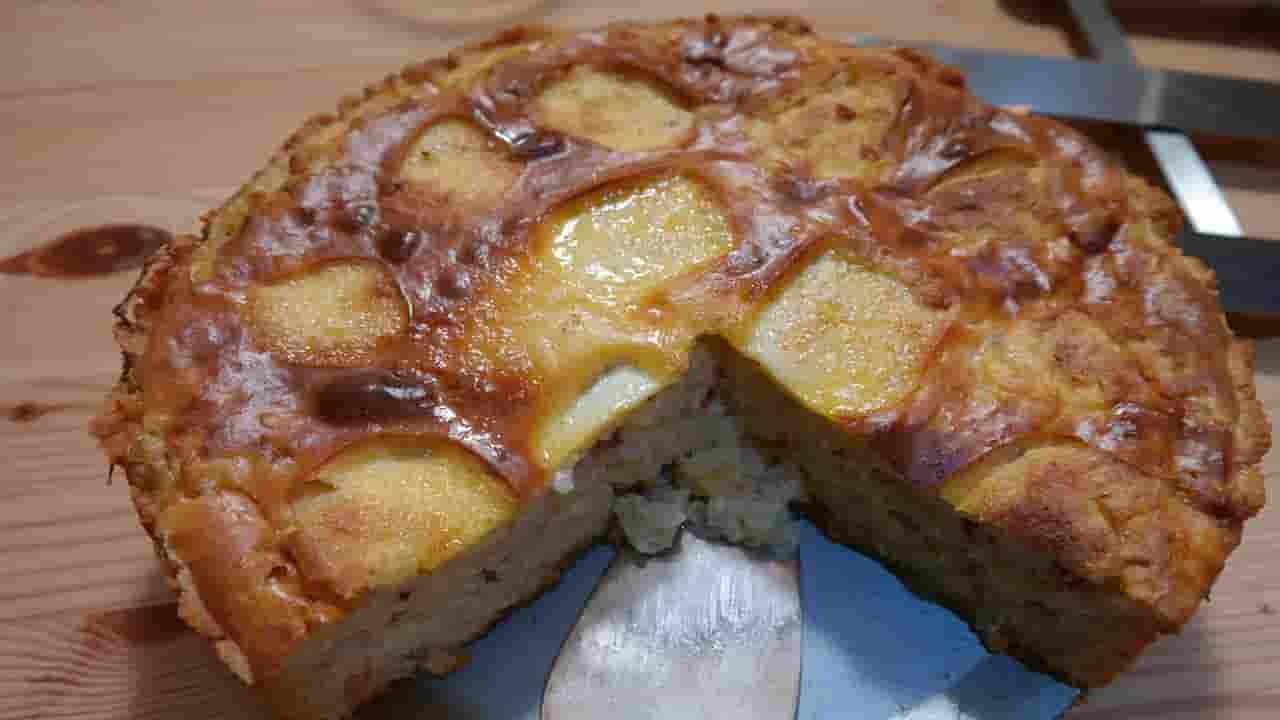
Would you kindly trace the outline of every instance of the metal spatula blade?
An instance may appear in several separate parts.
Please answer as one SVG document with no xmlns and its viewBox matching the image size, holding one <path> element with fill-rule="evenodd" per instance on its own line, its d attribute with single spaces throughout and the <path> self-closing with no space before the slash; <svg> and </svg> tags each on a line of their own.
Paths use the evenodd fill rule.
<svg viewBox="0 0 1280 720">
<path fill-rule="evenodd" d="M 784 720 L 794 717 L 799 692 L 802 649 L 798 561 L 794 553 L 782 559 L 710 542 L 686 531 L 675 553 L 642 561 L 632 552 L 620 552 L 586 606 L 553 667 L 543 698 L 541 720 L 625 720 L 729 717 L 737 719 Z"/>
</svg>

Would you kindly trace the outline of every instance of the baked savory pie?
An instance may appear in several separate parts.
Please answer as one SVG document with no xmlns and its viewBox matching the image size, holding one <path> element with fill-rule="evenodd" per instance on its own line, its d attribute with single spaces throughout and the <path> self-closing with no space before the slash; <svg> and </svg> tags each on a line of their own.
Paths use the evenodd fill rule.
<svg viewBox="0 0 1280 720">
<path fill-rule="evenodd" d="M 1259 464 L 1270 437 L 1252 382 L 1251 348 L 1228 331 L 1209 270 L 1171 244 L 1181 218 L 1166 195 L 1127 173 L 1066 126 L 977 101 L 958 72 L 909 51 L 856 49 L 818 38 L 796 19 L 713 18 L 653 25 L 623 23 L 584 33 L 526 27 L 405 70 L 307 123 L 235 197 L 207 216 L 201 237 L 180 237 L 156 255 L 116 315 L 126 371 L 94 427 L 112 463 L 125 468 L 140 517 L 172 571 L 183 617 L 286 718 L 340 718 L 399 676 L 456 666 L 468 641 L 553 581 L 577 551 L 605 535 L 615 494 L 634 497 L 673 472 L 707 515 L 725 514 L 748 537 L 767 534 L 796 477 L 804 506 L 833 538 L 875 555 L 915 589 L 961 614 L 985 643 L 1082 688 L 1106 683 L 1159 635 L 1177 630 L 1194 611 L 1265 498 Z"/>
</svg>

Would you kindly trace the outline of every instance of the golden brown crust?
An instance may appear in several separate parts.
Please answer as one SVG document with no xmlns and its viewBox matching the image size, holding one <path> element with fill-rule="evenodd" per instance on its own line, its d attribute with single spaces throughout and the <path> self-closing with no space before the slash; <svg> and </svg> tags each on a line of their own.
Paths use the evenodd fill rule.
<svg viewBox="0 0 1280 720">
<path fill-rule="evenodd" d="M 1080 444 L 1055 444 L 1008 448 L 1005 457 L 991 458 L 986 467 L 976 466 L 970 471 L 980 476 L 980 485 L 961 506 L 966 513 L 1055 558 L 1057 563 L 1076 577 L 1103 580 L 1120 587 L 1128 598 L 1151 608 L 1157 625 L 1170 633 L 1191 617 L 1205 590 L 1221 570 L 1223 560 L 1239 541 L 1240 523 L 1214 521 L 1188 504 L 1171 486 L 1144 475 L 1115 458 Z"/>
<path fill-rule="evenodd" d="M 546 471 L 535 457 L 532 435 L 564 382 L 538 369 L 521 348 L 485 346 L 529 270 L 535 226 L 564 203 L 609 182 L 671 172 L 692 174 L 714 190 L 737 240 L 732 252 L 680 277 L 642 310 L 669 334 L 666 346 L 635 351 L 635 362 L 672 373 L 694 335 L 735 336 L 806 264 L 832 250 L 896 279 L 942 324 L 913 391 L 873 413 L 832 413 L 832 419 L 865 436 L 897 472 L 924 492 L 942 492 L 1000 449 L 1052 440 L 1080 445 L 1025 467 L 1014 506 L 983 499 L 975 508 L 985 520 L 1051 553 L 1088 581 L 1114 584 L 1177 626 L 1190 614 L 1264 498 L 1257 465 L 1269 444 L 1269 429 L 1254 393 L 1249 347 L 1232 338 L 1217 302 L 1211 272 L 1169 243 L 1180 221 L 1167 196 L 1126 174 L 1077 134 L 1053 122 L 988 107 L 966 92 L 961 74 L 911 52 L 861 50 L 819 40 L 795 19 L 710 19 L 655 25 L 620 24 L 578 35 L 528 27 L 404 70 L 306 123 L 241 192 L 207 218 L 203 239 L 181 238 L 154 260 L 116 314 L 126 373 L 95 428 L 112 462 L 125 467 L 143 523 L 175 568 L 192 623 L 218 640 L 246 677 L 265 678 L 307 633 L 358 603 L 367 581 L 353 575 L 339 587 L 304 575 L 293 555 L 293 497 L 316 469 L 352 444 L 381 433 L 451 440 L 479 456 L 525 500 L 543 491 Z M 405 333 L 361 347 L 359 376 L 343 370 L 346 345 L 309 362 L 277 358 L 242 310 L 245 294 L 331 261 L 371 262 L 400 289 L 410 323 Z M 574 66 L 642 79 L 670 98 L 670 118 L 690 117 L 694 129 L 674 146 L 613 151 L 592 139 L 611 137 L 607 116 L 578 126 L 587 138 L 540 126 L 527 110 L 531 101 Z M 432 127 L 451 119 L 473 123 L 512 170 L 498 206 L 479 210 L 471 188 L 401 179 L 409 148 Z"/>
</svg>

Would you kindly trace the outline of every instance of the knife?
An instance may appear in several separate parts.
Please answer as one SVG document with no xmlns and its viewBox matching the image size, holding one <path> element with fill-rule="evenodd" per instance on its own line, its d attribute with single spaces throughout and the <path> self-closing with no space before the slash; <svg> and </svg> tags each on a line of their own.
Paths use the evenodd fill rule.
<svg viewBox="0 0 1280 720">
<path fill-rule="evenodd" d="M 1140 126 L 1150 151 L 1190 223 L 1178 238 L 1184 251 L 1205 261 L 1217 274 L 1221 304 L 1227 312 L 1255 316 L 1249 327 L 1256 336 L 1280 334 L 1280 322 L 1256 322 L 1257 318 L 1280 316 L 1280 288 L 1271 281 L 1280 274 L 1280 242 L 1243 236 L 1238 221 L 1185 132 L 1199 132 L 1264 141 L 1280 141 L 1280 84 L 1138 67 L 1127 38 L 1103 2 L 1098 0 L 1068 0 L 1067 6 L 1092 51 L 1103 62 L 1035 56 L 928 44 L 916 46 L 942 61 L 963 70 L 970 90 L 995 105 L 1026 105 L 1041 114 Z M 897 44 L 882 38 L 857 34 L 842 36 L 851 45 L 879 47 Z"/>
<path fill-rule="evenodd" d="M 1275 111 L 1280 93 L 1280 83 L 1143 67 L 1133 63 L 1122 31 L 1107 32 L 1099 21 L 1111 16 L 1101 14 L 1092 2 L 1081 4 L 1073 1 L 1071 9 L 1100 61 L 1041 56 L 930 43 L 907 43 L 861 33 L 838 34 L 833 36 L 855 46 L 882 47 L 908 44 L 965 73 L 969 89 L 993 105 L 1029 105 L 1040 114 L 1144 127 L 1176 128 L 1183 131 L 1269 142 L 1280 141 L 1280 116 Z"/>
<path fill-rule="evenodd" d="M 1218 282 L 1219 298 L 1225 310 L 1231 313 L 1267 316 L 1274 321 L 1280 310 L 1280 242 L 1196 232 L 1187 228 L 1180 236 L 1180 244 L 1185 252 L 1201 259 L 1214 270 Z M 1277 334 L 1273 326 L 1268 334 Z M 1271 322 L 1276 327 L 1280 322 Z"/>
<path fill-rule="evenodd" d="M 1167 76 L 1163 81 L 1135 96 L 1153 115 L 1141 117 L 1133 124 L 1144 125 L 1144 138 L 1165 179 L 1188 218 L 1189 225 L 1178 238 L 1184 251 L 1205 261 L 1217 274 L 1221 302 L 1228 312 L 1252 314 L 1274 314 L 1280 312 L 1280 292 L 1271 281 L 1280 271 L 1280 244 L 1244 237 L 1235 215 L 1188 136 L 1179 130 L 1198 130 L 1280 140 L 1280 122 L 1274 109 L 1280 106 L 1280 85 L 1184 74 Z M 1101 66 L 1113 72 L 1147 72 L 1139 67 L 1126 35 L 1103 0 L 1067 0 L 1066 4 L 1094 56 L 1104 61 Z M 1193 112 L 1207 113 L 1201 126 Z"/>
<path fill-rule="evenodd" d="M 714 718 L 777 720 L 795 717 L 799 693 L 802 646 L 798 558 L 794 550 L 782 557 L 711 542 L 686 529 L 674 552 L 646 559 L 631 550 L 620 551 L 584 610 L 553 666 L 542 701 L 541 720 L 672 720 Z"/>
</svg>

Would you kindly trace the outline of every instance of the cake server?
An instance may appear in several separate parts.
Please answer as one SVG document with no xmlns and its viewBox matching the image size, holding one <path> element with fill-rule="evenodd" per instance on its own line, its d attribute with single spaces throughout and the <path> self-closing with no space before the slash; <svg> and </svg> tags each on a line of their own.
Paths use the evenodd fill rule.
<svg viewBox="0 0 1280 720">
<path fill-rule="evenodd" d="M 795 717 L 799 692 L 802 650 L 798 560 L 794 551 L 782 558 L 707 541 L 686 529 L 675 552 L 645 559 L 632 551 L 620 551 L 587 604 L 553 666 L 542 701 L 541 720 L 673 720 L 713 718 L 780 720 Z"/>
</svg>

